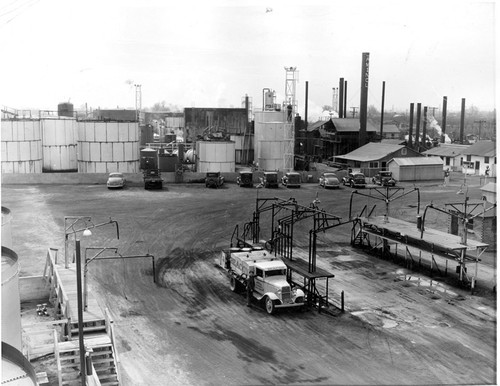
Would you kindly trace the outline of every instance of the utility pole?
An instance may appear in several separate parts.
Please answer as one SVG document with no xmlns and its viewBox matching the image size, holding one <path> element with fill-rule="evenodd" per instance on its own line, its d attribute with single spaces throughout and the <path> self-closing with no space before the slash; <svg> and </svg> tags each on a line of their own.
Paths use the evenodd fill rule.
<svg viewBox="0 0 500 386">
<path fill-rule="evenodd" d="M 428 110 L 432 110 L 432 116 L 435 117 L 435 110 L 438 110 L 438 107 L 428 107 L 427 106 Z"/>
<path fill-rule="evenodd" d="M 358 109 L 358 107 L 350 107 L 350 108 L 352 111 L 352 117 L 355 118 L 356 114 L 356 109 Z"/>
</svg>

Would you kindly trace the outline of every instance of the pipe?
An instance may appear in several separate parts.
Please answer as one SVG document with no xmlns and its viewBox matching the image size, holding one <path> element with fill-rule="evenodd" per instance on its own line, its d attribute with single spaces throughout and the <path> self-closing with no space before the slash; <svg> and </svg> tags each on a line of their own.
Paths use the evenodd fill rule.
<svg viewBox="0 0 500 386">
<path fill-rule="evenodd" d="M 463 144 L 464 144 L 464 135 L 465 117 L 465 98 L 462 98 L 461 109 L 460 129 L 460 143 Z"/>
<path fill-rule="evenodd" d="M 411 148 L 413 147 L 413 127 L 414 109 L 414 103 L 410 103 L 410 111 L 409 130 L 408 147 Z"/>
<path fill-rule="evenodd" d="M 416 120 L 415 139 L 415 148 L 418 152 L 420 143 L 419 137 L 420 133 L 419 132 L 420 128 L 421 108 L 421 103 L 417 103 L 417 115 Z"/>
<path fill-rule="evenodd" d="M 344 106 L 343 117 L 346 118 L 347 116 L 346 112 L 347 108 L 347 81 L 345 81 L 344 84 Z"/>
<path fill-rule="evenodd" d="M 447 96 L 443 96 L 443 102 L 442 121 L 442 126 L 441 143 L 444 143 L 445 141 L 446 122 L 447 114 Z"/>
<path fill-rule="evenodd" d="M 422 139 L 422 144 L 426 149 L 427 139 L 427 111 L 428 107 L 426 106 L 424 106 L 423 119 Z"/>
<path fill-rule="evenodd" d="M 380 128 L 380 132 L 381 140 L 383 137 L 383 130 L 384 112 L 385 94 L 385 81 L 383 81 L 382 84 L 382 94 L 381 113 L 381 117 Z"/>
<path fill-rule="evenodd" d="M 344 78 L 340 78 L 339 83 L 339 103 L 338 110 L 339 118 L 344 118 L 343 115 L 343 110 L 344 112 L 343 106 L 343 102 L 344 96 L 343 98 L 344 92 Z"/>
</svg>

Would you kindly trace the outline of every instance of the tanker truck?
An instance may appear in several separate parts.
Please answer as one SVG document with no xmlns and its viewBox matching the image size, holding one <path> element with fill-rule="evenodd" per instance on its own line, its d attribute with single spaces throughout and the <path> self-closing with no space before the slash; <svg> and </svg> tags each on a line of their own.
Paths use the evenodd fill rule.
<svg viewBox="0 0 500 386">
<path fill-rule="evenodd" d="M 266 312 L 269 314 L 275 313 L 276 309 L 294 307 L 303 307 L 305 299 L 304 293 L 300 288 L 296 288 L 288 281 L 286 276 L 287 268 L 284 262 L 264 249 L 256 250 L 249 248 L 244 248 L 237 250 L 222 251 L 219 260 L 219 264 L 227 273 L 230 283 L 230 289 L 234 292 L 241 292 L 248 287 L 249 283 L 254 288 L 251 292 L 251 296 L 258 301 L 264 304 Z"/>
</svg>

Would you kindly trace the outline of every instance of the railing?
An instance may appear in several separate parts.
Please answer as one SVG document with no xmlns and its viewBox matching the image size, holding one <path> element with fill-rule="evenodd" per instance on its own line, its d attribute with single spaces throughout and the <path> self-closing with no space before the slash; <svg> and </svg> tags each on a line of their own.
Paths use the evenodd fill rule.
<svg viewBox="0 0 500 386">
<path fill-rule="evenodd" d="M 58 384 L 61 385 L 62 385 L 62 370 L 60 362 L 59 346 L 58 341 L 57 335 L 55 329 L 53 334 L 54 340 L 54 348 L 55 358 L 57 366 L 58 380 Z"/>
<path fill-rule="evenodd" d="M 105 315 L 106 331 L 111 340 L 111 344 L 113 348 L 113 354 L 115 362 L 116 369 L 116 373 L 118 380 L 119 384 L 121 384 L 121 379 L 119 369 L 119 365 L 120 361 L 119 359 L 117 350 L 115 348 L 115 341 L 114 322 L 109 312 L 109 308 L 105 308 Z"/>
</svg>

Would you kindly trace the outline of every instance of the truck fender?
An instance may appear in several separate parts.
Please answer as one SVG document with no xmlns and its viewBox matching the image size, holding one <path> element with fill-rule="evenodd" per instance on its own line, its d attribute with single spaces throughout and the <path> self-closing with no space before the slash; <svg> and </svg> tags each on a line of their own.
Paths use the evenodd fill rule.
<svg viewBox="0 0 500 386">
<path fill-rule="evenodd" d="M 303 290 L 299 289 L 297 289 L 296 292 L 296 297 L 301 297 L 305 298 L 305 294 Z"/>
<path fill-rule="evenodd" d="M 272 292 L 270 292 L 263 294 L 264 295 L 258 297 L 258 300 L 261 300 L 263 298 L 268 297 L 272 300 L 276 300 L 280 302 L 281 303 L 280 299 L 276 296 L 276 294 Z"/>
</svg>

